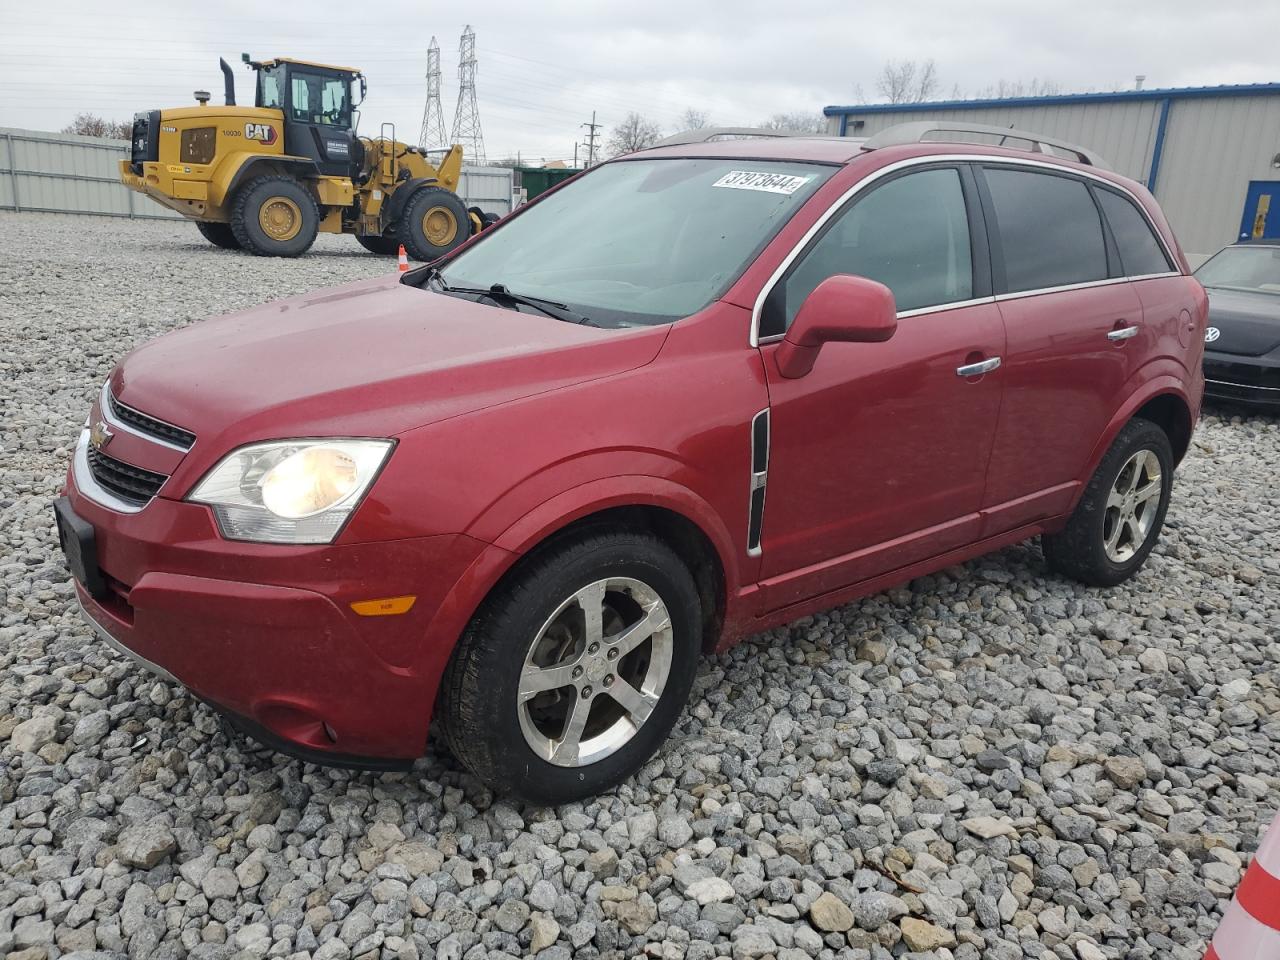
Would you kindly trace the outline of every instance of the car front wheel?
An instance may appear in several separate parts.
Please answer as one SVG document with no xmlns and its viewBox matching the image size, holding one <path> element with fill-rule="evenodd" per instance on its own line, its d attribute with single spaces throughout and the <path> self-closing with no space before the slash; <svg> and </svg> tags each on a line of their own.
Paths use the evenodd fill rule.
<svg viewBox="0 0 1280 960">
<path fill-rule="evenodd" d="M 1124 426 L 1101 461 L 1063 531 L 1041 536 L 1045 560 L 1052 569 L 1093 586 L 1114 586 L 1128 579 L 1141 567 L 1157 541 L 1169 503 L 1172 486 L 1173 456 L 1168 436 L 1157 424 L 1136 418 Z"/>
<path fill-rule="evenodd" d="M 689 696 L 701 646 L 701 609 L 693 579 L 679 557 L 659 539 L 639 533 L 594 533 L 533 554 L 488 600 L 460 641 L 446 674 L 441 709 L 451 751 L 477 776 L 494 789 L 540 805 L 570 802 L 615 786 L 645 763 L 664 741 Z"/>
</svg>

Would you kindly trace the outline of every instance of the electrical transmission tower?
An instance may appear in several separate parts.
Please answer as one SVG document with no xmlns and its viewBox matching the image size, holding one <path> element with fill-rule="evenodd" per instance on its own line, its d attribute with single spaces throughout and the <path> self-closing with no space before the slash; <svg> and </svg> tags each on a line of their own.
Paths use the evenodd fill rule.
<svg viewBox="0 0 1280 960">
<path fill-rule="evenodd" d="M 447 139 L 441 104 L 441 81 L 440 48 L 434 35 L 428 48 L 427 63 L 427 96 L 419 141 L 419 147 L 426 151 L 445 151 L 451 145 Z"/>
<path fill-rule="evenodd" d="M 463 146 L 466 159 L 473 163 L 485 163 L 485 154 L 476 93 L 476 75 L 477 63 L 475 49 L 475 33 L 469 24 L 461 37 L 459 51 L 459 95 L 452 130 L 452 142 Z"/>
</svg>

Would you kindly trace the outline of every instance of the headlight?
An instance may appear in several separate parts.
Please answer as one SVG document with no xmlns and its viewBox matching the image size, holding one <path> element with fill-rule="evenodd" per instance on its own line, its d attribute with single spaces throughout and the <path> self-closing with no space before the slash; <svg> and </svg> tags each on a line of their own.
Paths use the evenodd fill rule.
<svg viewBox="0 0 1280 960">
<path fill-rule="evenodd" d="M 223 536 L 229 539 L 300 544 L 331 543 L 365 493 L 394 445 L 391 440 L 293 440 L 253 444 L 234 451 L 215 466 L 186 499 L 211 506 Z"/>
</svg>

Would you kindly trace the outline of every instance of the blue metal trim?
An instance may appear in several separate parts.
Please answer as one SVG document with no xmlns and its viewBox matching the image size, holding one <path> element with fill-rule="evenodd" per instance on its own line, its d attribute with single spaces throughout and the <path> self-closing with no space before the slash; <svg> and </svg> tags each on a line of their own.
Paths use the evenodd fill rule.
<svg viewBox="0 0 1280 960">
<path fill-rule="evenodd" d="M 928 112 L 943 109 L 978 109 L 994 107 L 1012 107 L 1157 100 L 1280 94 L 1280 82 L 1200 87 L 1152 89 L 1148 90 L 966 100 L 955 100 L 902 104 L 836 105 L 824 107 L 824 115 L 891 113 L 904 112 Z"/>
<path fill-rule="evenodd" d="M 1150 167 L 1146 185 L 1149 191 L 1154 194 L 1162 156 L 1163 149 L 1172 102 L 1172 98 L 1166 97 L 1161 103 L 1159 118 L 1154 143 Z"/>
<path fill-rule="evenodd" d="M 840 114 L 839 136 L 843 137 L 847 135 L 848 118 L 848 114 Z"/>
</svg>

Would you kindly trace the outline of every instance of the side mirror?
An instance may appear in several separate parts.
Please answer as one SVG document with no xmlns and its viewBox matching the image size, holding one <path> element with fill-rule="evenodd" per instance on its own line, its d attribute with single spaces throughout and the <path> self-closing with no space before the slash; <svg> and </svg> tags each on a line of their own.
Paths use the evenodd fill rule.
<svg viewBox="0 0 1280 960">
<path fill-rule="evenodd" d="M 774 355 L 779 373 L 785 378 L 798 378 L 810 373 L 824 342 L 882 342 L 891 338 L 897 329 L 897 312 L 893 293 L 885 285 L 866 278 L 850 275 L 834 275 L 821 282 L 804 301 L 795 319 Z"/>
</svg>

